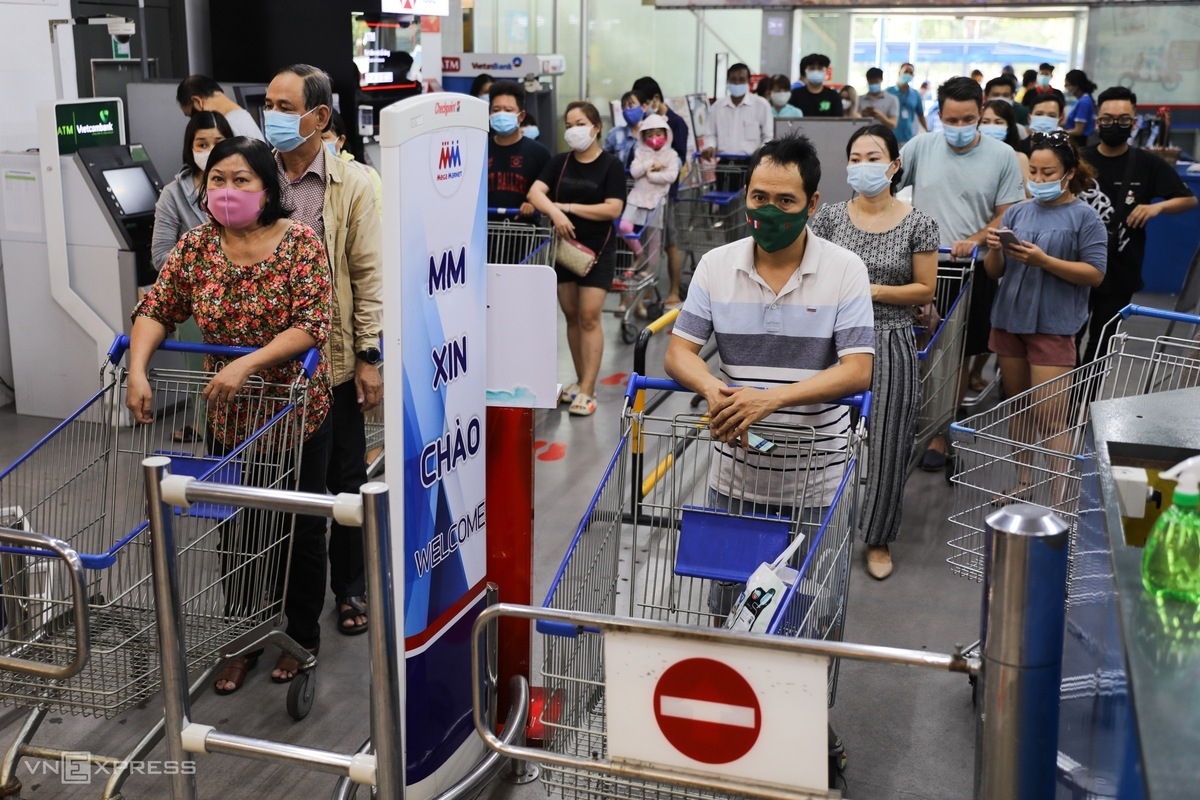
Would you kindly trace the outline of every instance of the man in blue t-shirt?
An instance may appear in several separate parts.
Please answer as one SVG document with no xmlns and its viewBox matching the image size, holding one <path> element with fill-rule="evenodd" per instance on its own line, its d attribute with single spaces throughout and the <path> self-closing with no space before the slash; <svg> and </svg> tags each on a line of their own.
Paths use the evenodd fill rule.
<svg viewBox="0 0 1200 800">
<path fill-rule="evenodd" d="M 681 166 L 689 164 L 688 155 L 689 127 L 683 117 L 668 107 L 663 97 L 661 88 L 654 78 L 646 76 L 636 80 L 631 89 L 640 93 L 647 99 L 643 107 L 646 115 L 655 114 L 665 116 L 672 135 L 672 148 L 679 154 Z M 679 184 L 678 178 L 671 188 L 668 205 L 664 214 L 664 235 L 670 285 L 664 304 L 667 309 L 677 307 L 681 301 L 682 254 L 678 246 L 676 230 L 676 204 Z"/>
<path fill-rule="evenodd" d="M 894 131 L 899 144 L 903 145 L 927 128 L 924 113 L 924 106 L 920 93 L 910 86 L 916 74 L 914 65 L 907 62 L 901 65 L 896 86 L 886 88 L 887 93 L 897 97 L 899 101 L 899 117 Z"/>
</svg>

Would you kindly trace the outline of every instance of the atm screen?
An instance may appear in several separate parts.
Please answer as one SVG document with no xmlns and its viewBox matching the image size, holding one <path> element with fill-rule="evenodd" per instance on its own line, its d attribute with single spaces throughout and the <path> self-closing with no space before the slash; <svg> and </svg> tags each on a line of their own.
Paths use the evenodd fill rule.
<svg viewBox="0 0 1200 800">
<path fill-rule="evenodd" d="M 127 167 L 102 171 L 104 178 L 122 213 L 128 216 L 153 211 L 157 198 L 156 191 L 147 174 L 142 167 Z"/>
</svg>

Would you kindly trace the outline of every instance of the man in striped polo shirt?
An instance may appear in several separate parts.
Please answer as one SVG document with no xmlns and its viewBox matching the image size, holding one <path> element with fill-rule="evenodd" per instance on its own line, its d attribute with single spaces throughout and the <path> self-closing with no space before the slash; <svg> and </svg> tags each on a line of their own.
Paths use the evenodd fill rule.
<svg viewBox="0 0 1200 800">
<path fill-rule="evenodd" d="M 809 518 L 832 502 L 846 458 L 835 448 L 809 460 L 807 449 L 780 446 L 768 453 L 749 451 L 741 444 L 750 426 L 759 422 L 812 428 L 819 435 L 845 436 L 850 426 L 849 409 L 830 402 L 870 388 L 875 340 L 869 280 L 865 266 L 856 254 L 807 233 L 807 218 L 817 207 L 820 166 L 815 149 L 804 136 L 794 135 L 762 145 L 748 166 L 746 209 L 752 236 L 712 250 L 700 260 L 669 343 L 665 361 L 666 373 L 707 400 L 712 438 L 722 443 L 714 454 L 707 482 L 715 505 L 740 513 L 766 513 Z M 698 352 L 714 334 L 721 359 L 721 378 L 712 374 Z M 729 611 L 723 599 L 713 614 Z"/>
</svg>

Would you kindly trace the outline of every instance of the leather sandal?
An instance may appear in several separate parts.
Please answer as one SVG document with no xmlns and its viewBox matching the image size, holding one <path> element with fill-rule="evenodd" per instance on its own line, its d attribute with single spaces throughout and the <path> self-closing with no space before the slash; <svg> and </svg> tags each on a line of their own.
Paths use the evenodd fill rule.
<svg viewBox="0 0 1200 800">
<path fill-rule="evenodd" d="M 340 633 L 347 636 L 354 636 L 362 634 L 368 630 L 369 622 L 364 622 L 360 624 L 354 623 L 359 616 L 367 616 L 367 604 L 365 596 L 345 596 L 336 598 L 339 619 L 337 628 Z M 347 626 L 347 622 L 353 623 Z"/>
<path fill-rule="evenodd" d="M 240 689 L 244 682 L 247 673 L 257 665 L 259 658 L 259 653 L 251 655 L 241 655 L 233 657 L 227 660 L 222 670 L 214 681 L 214 692 L 219 695 L 229 695 Z M 233 688 L 223 688 L 217 685 L 221 683 L 233 683 Z"/>
<path fill-rule="evenodd" d="M 278 671 L 290 673 L 291 677 L 278 677 L 273 674 L 271 677 L 272 682 L 279 684 L 285 684 L 291 682 L 299 671 L 299 663 L 296 659 L 286 652 L 282 652 L 274 665 L 273 672 Z M 318 654 L 319 648 L 305 648 L 314 656 Z"/>
</svg>

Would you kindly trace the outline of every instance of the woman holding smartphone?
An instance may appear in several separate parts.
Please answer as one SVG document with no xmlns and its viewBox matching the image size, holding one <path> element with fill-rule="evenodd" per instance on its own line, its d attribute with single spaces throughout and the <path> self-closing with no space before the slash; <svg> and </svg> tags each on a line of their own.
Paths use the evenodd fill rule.
<svg viewBox="0 0 1200 800">
<path fill-rule="evenodd" d="M 988 228 L 985 265 L 989 277 L 1001 280 L 991 314 L 990 350 L 996 353 L 1007 397 L 1014 398 L 1032 388 L 1031 404 L 1014 416 L 1009 433 L 1013 440 L 1065 452 L 1069 444 L 1062 422 L 1071 393 L 1052 383 L 1076 366 L 1075 334 L 1087 319 L 1089 291 L 1102 282 L 1107 263 L 1107 232 L 1097 213 L 1076 195 L 1092 184 L 1094 174 L 1065 130 L 1031 135 L 1027 189 L 1033 198 L 1011 206 L 1002 217 L 1002 229 Z M 1037 483 L 1026 451 L 1017 455 L 1017 485 L 1005 495 L 1021 500 Z"/>
</svg>

